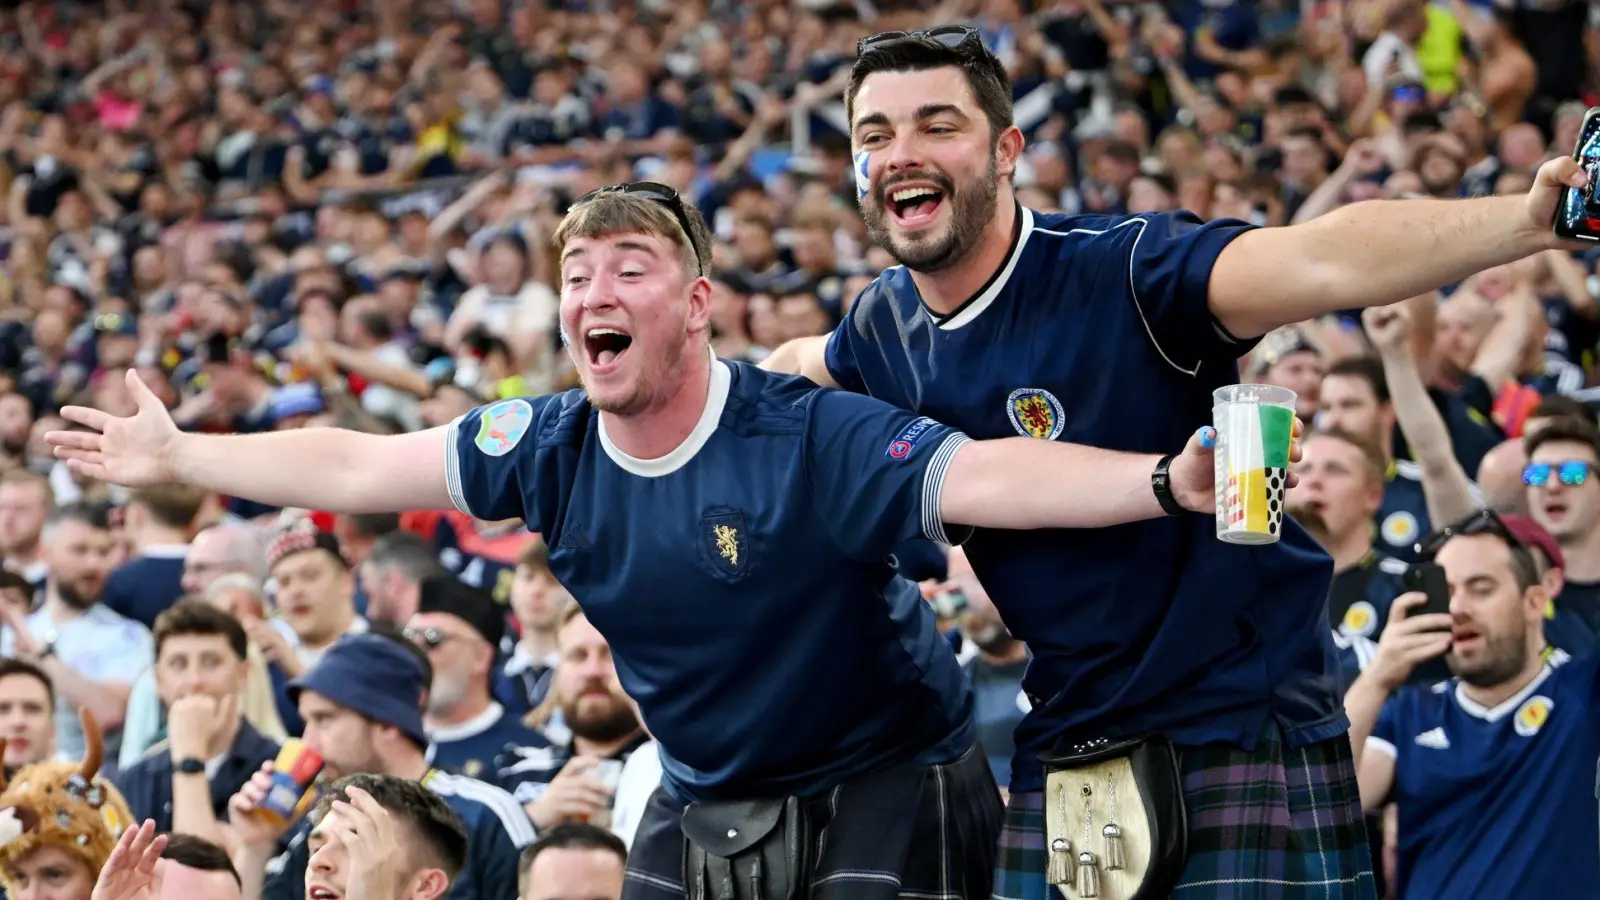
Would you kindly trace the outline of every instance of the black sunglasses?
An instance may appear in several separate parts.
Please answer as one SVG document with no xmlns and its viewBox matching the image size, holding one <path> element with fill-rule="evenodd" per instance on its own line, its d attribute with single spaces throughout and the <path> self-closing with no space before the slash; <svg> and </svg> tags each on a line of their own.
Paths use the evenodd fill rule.
<svg viewBox="0 0 1600 900">
<path fill-rule="evenodd" d="M 1423 539 L 1415 548 L 1420 560 L 1432 562 L 1446 542 L 1455 537 L 1489 534 L 1502 539 L 1514 553 L 1528 554 L 1527 548 L 1493 510 L 1483 509 L 1456 523 L 1437 530 Z"/>
<path fill-rule="evenodd" d="M 857 46 L 857 56 L 863 56 L 868 50 L 877 49 L 899 42 L 913 42 L 938 45 L 965 55 L 979 56 L 984 49 L 981 33 L 974 27 L 963 25 L 945 25 L 921 31 L 885 31 L 859 40 Z"/>
<path fill-rule="evenodd" d="M 701 262 L 704 249 L 691 226 L 685 203 L 678 191 L 670 186 L 654 182 L 634 182 L 606 186 L 586 193 L 573 202 L 572 207 L 577 207 L 603 194 L 621 193 L 636 196 L 661 204 L 670 210 L 682 229 L 694 254 L 698 274 L 705 275 L 705 269 Z"/>
</svg>

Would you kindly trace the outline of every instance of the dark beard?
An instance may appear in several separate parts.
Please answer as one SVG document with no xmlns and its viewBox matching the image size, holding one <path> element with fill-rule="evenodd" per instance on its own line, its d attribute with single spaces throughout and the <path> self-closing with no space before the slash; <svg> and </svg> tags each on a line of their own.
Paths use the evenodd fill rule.
<svg viewBox="0 0 1600 900">
<path fill-rule="evenodd" d="M 620 740 L 638 731 L 640 724 L 632 709 L 625 703 L 618 702 L 605 714 L 589 717 L 579 716 L 576 709 L 569 707 L 563 708 L 563 716 L 566 724 L 573 735 L 597 743 L 607 743 Z"/>
<path fill-rule="evenodd" d="M 895 187 L 893 182 L 880 185 L 872 202 L 862 201 L 861 209 L 871 240 L 882 247 L 900 264 L 913 271 L 925 273 L 937 272 L 958 264 L 980 243 L 985 229 L 994 216 L 998 197 L 998 179 L 996 158 L 991 153 L 986 174 L 962 191 L 955 191 L 951 180 L 941 174 L 914 176 L 933 181 L 944 193 L 944 201 L 951 204 L 952 220 L 943 238 L 898 244 L 891 236 L 889 229 L 888 194 Z"/>
<path fill-rule="evenodd" d="M 1454 655 L 1447 652 L 1446 661 L 1450 670 L 1465 682 L 1476 687 L 1489 688 L 1504 684 L 1519 675 L 1527 665 L 1528 660 L 1526 634 L 1519 633 L 1489 639 L 1484 662 L 1476 669 L 1464 672 L 1459 669 Z"/>
<path fill-rule="evenodd" d="M 87 610 L 95 605 L 99 598 L 98 594 L 90 598 L 64 582 L 58 582 L 55 586 L 57 594 L 63 602 L 73 609 L 81 611 Z"/>
</svg>

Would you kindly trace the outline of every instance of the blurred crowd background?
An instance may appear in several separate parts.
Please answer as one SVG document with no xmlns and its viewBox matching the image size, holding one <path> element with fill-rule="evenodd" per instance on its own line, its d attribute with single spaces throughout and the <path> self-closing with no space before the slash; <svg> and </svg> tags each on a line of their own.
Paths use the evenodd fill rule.
<svg viewBox="0 0 1600 900">
<path fill-rule="evenodd" d="M 1523 193 L 1541 162 L 1572 151 L 1586 107 L 1597 101 L 1600 8 L 1578 0 L 1303 0 L 949 0 L 939 4 L 898 0 L 329 0 L 60 2 L 0 4 L 0 596 L 5 598 L 0 718 L 7 768 L 85 752 L 76 710 L 89 707 L 108 730 L 108 767 L 138 816 L 237 845 L 221 828 L 229 799 L 285 736 L 304 735 L 341 772 L 402 772 L 392 756 L 308 725 L 282 688 L 350 633 L 377 632 L 415 646 L 426 659 L 427 760 L 505 793 L 483 794 L 512 845 L 578 820 L 597 833 L 561 831 L 557 846 L 605 857 L 660 774 L 603 645 L 544 567 L 543 544 L 517 522 L 477 522 L 453 512 L 351 517 L 273 508 L 178 487 L 129 492 L 81 480 L 53 460 L 42 438 L 65 403 L 131 413 L 123 372 L 133 367 L 189 430 L 243 432 L 327 425 L 384 433 L 442 425 L 484 401 L 573 386 L 557 330 L 557 281 L 549 236 L 574 197 L 603 184 L 648 179 L 677 187 L 714 227 L 715 349 L 726 358 L 757 362 L 786 339 L 828 332 L 890 258 L 870 244 L 856 204 L 842 94 L 857 40 L 875 31 L 973 23 L 1010 70 L 1027 149 L 1016 179 L 1022 203 L 1040 210 L 1115 214 L 1180 208 L 1269 226 L 1305 222 L 1356 200 Z M 1550 641 L 1572 655 L 1589 651 L 1600 633 L 1600 445 L 1595 432 L 1600 253 L 1552 251 L 1376 314 L 1335 316 L 1278 330 L 1241 362 L 1243 376 L 1296 389 L 1302 415 L 1319 426 L 1290 505 L 1336 557 L 1330 618 L 1345 649 L 1380 637 L 1401 561 L 1439 521 L 1480 504 L 1528 517 L 1517 527 L 1559 567 Z M 1008 638 L 958 550 L 911 569 L 938 604 L 979 690 L 984 745 L 1004 785 L 1028 648 Z M 177 745 L 252 764 L 207 771 L 216 819 L 197 825 L 170 783 Z M 519 872 L 484 875 L 464 898 L 541 897 L 533 853 Z M 227 665 L 211 673 L 184 637 L 210 640 Z"/>
</svg>

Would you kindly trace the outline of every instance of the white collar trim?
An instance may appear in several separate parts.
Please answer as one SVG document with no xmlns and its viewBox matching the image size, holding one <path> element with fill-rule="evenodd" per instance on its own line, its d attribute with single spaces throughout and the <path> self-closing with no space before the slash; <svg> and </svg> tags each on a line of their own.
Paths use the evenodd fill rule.
<svg viewBox="0 0 1600 900">
<path fill-rule="evenodd" d="M 1489 722 L 1494 722 L 1512 713 L 1548 678 L 1553 668 L 1547 664 L 1530 682 L 1513 695 L 1492 708 L 1485 707 L 1466 696 L 1463 683 L 1457 680 L 1454 696 L 1457 703 L 1465 713 Z"/>
<path fill-rule="evenodd" d="M 663 456 L 648 460 L 639 459 L 626 454 L 614 444 L 608 434 L 605 413 L 600 414 L 598 429 L 601 446 L 608 457 L 619 467 L 633 475 L 650 478 L 672 474 L 688 463 L 707 442 L 718 427 L 731 387 L 731 371 L 727 365 L 712 354 L 706 403 L 699 420 L 686 439 L 677 447 Z"/>
<path fill-rule="evenodd" d="M 427 729 L 428 736 L 433 743 L 451 743 L 475 737 L 485 732 L 499 721 L 505 712 L 503 706 L 497 702 L 492 702 L 479 714 L 465 721 L 452 725 L 434 727 Z"/>
<path fill-rule="evenodd" d="M 1027 207 L 1019 204 L 1021 222 L 1015 246 L 1000 273 L 978 298 L 956 315 L 939 323 L 938 328 L 945 331 L 954 331 L 972 322 L 994 302 L 1005 288 L 1024 252 L 1029 239 L 1034 230 L 1033 212 Z"/>
</svg>

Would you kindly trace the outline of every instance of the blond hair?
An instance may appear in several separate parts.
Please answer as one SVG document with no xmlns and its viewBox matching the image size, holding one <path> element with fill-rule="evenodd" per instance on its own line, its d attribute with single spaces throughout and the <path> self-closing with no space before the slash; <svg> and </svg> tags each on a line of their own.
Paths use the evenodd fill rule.
<svg viewBox="0 0 1600 900">
<path fill-rule="evenodd" d="M 619 190 L 601 193 L 573 206 L 567 213 L 553 234 L 552 243 L 560 253 L 573 238 L 597 238 L 632 233 L 656 236 L 672 242 L 679 250 L 685 264 L 695 276 L 709 272 L 711 267 L 711 242 L 710 235 L 699 212 L 680 200 L 685 222 L 694 233 L 690 235 L 669 206 L 661 202 Z"/>
</svg>

